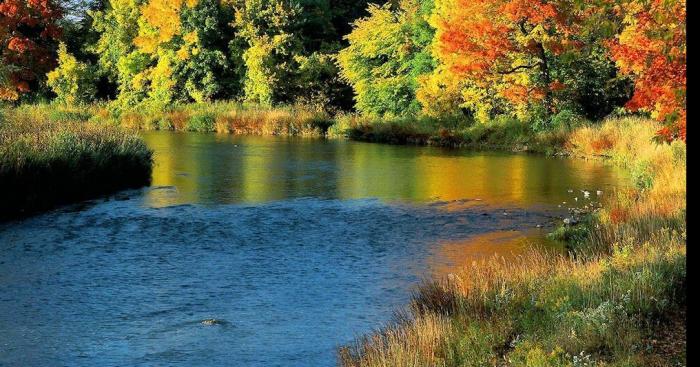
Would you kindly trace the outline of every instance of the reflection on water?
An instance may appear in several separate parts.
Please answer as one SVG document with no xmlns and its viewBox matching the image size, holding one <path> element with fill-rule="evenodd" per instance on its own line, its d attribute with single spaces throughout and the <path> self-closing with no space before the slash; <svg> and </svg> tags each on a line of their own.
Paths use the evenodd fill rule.
<svg viewBox="0 0 700 367">
<path fill-rule="evenodd" d="M 547 231 L 535 226 L 549 224 L 562 201 L 572 200 L 568 189 L 604 189 L 616 183 L 615 172 L 598 164 L 524 155 L 468 153 L 462 151 L 303 139 L 240 137 L 200 134 L 146 133 L 146 142 L 157 152 L 152 188 L 118 194 L 117 199 L 99 200 L 78 210 L 60 210 L 23 221 L 0 226 L 0 365 L 19 366 L 223 366 L 334 366 L 336 347 L 387 322 L 395 309 L 407 303 L 411 287 L 430 272 L 441 275 L 479 258 L 516 253 Z"/>
<path fill-rule="evenodd" d="M 551 251 L 564 250 L 548 239 L 544 235 L 546 231 L 539 229 L 526 229 L 524 230 L 498 230 L 471 236 L 465 239 L 440 242 L 433 250 L 433 252 L 427 261 L 432 275 L 436 277 L 443 277 L 455 272 L 462 268 L 470 266 L 476 262 L 487 261 L 495 258 L 502 261 L 506 261 L 526 251 L 533 246 L 544 247 Z"/>
<path fill-rule="evenodd" d="M 388 201 L 422 202 L 468 200 L 494 206 L 517 206 L 550 205 L 571 199 L 568 189 L 604 190 L 618 181 L 615 172 L 601 163 L 519 154 L 493 153 L 475 153 L 437 148 L 422 148 L 296 138 L 247 137 L 223 135 L 152 132 L 144 135 L 148 145 L 156 151 L 156 164 L 153 176 L 153 186 L 172 186 L 178 189 L 177 195 L 166 195 L 155 190 L 148 195 L 148 205 L 160 207 L 186 203 L 216 204 L 235 203 L 255 203 L 302 197 L 314 197 L 343 199 L 376 198 Z"/>
</svg>

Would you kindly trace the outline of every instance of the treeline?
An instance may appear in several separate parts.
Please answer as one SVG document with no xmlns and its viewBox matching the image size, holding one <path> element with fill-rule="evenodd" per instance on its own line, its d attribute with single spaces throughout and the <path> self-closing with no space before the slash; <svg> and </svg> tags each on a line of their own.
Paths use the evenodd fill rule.
<svg viewBox="0 0 700 367">
<path fill-rule="evenodd" d="M 296 2 L 280 0 L 96 0 L 80 6 L 74 2 L 3 0 L 0 4 L 0 41 L 3 64 L 1 96 L 7 100 L 33 100 L 54 94 L 58 100 L 69 103 L 85 103 L 100 99 L 111 99 L 116 109 L 132 108 L 143 104 L 159 106 L 180 102 L 205 102 L 215 100 L 241 99 L 262 104 L 298 103 L 334 106 L 341 109 L 352 109 L 352 89 L 340 79 L 334 55 L 347 44 L 342 37 L 351 31 L 350 22 L 365 14 L 366 2 L 350 0 L 307 0 Z"/>
<path fill-rule="evenodd" d="M 502 118 L 515 118 L 531 122 L 534 128 L 545 128 L 579 117 L 597 121 L 613 112 L 641 112 L 667 123 L 661 134 L 668 139 L 685 138 L 686 42 L 686 6 L 682 0 L 391 0 L 383 5 L 349 0 L 99 0 L 87 2 L 39 0 L 0 0 L 0 98 L 19 102 L 51 98 L 70 104 L 107 100 L 115 112 L 136 108 L 159 108 L 177 103 L 239 100 L 263 105 L 302 104 L 333 111 L 353 110 L 379 118 L 424 116 L 484 121 Z"/>
</svg>

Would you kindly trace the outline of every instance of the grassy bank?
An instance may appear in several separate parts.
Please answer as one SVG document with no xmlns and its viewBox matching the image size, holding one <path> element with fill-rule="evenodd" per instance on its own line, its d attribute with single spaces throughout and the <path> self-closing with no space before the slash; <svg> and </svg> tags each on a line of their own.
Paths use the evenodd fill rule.
<svg viewBox="0 0 700 367">
<path fill-rule="evenodd" d="M 573 128 L 582 122 L 570 121 L 563 123 L 557 123 L 551 128 L 537 132 L 531 128 L 531 124 L 521 121 L 510 119 L 495 120 L 488 123 L 470 123 L 464 120 L 442 120 L 426 118 L 404 119 L 396 119 L 385 121 L 351 115 L 337 117 L 335 124 L 329 129 L 329 135 L 336 137 L 346 137 L 353 140 L 379 143 L 425 145 L 448 147 L 460 147 L 483 150 L 527 151 L 551 154 L 562 153 L 568 137 Z"/>
<path fill-rule="evenodd" d="M 474 264 L 447 278 L 427 282 L 417 289 L 410 306 L 391 325 L 340 350 L 340 361 L 346 366 L 685 366 L 685 320 L 686 256 L 685 143 L 658 145 L 651 141 L 658 126 L 648 121 L 629 119 L 616 119 L 595 127 L 581 127 L 570 133 L 562 146 L 569 154 L 580 156 L 604 156 L 625 167 L 633 181 L 632 189 L 620 191 L 586 221 L 571 254 L 564 256 L 533 251 L 508 262 L 496 258 Z"/>
<path fill-rule="evenodd" d="M 336 138 L 348 138 L 352 140 L 380 143 L 426 145 L 491 150 L 526 151 L 552 154 L 566 152 L 565 145 L 572 130 L 584 122 L 558 117 L 554 122 L 555 127 L 535 132 L 529 123 L 510 119 L 496 120 L 485 124 L 475 123 L 462 119 L 433 119 L 427 118 L 375 119 L 352 114 L 333 115 L 301 106 L 288 106 L 268 107 L 230 102 L 214 102 L 216 103 L 176 105 L 162 109 L 144 109 L 114 113 L 105 105 L 92 105 L 71 107 L 55 104 L 24 105 L 10 110 L 19 119 L 33 119 L 56 122 L 94 122 L 119 126 L 133 130 L 158 130 L 225 133 L 234 134 L 257 135 L 308 136 Z"/>
<path fill-rule="evenodd" d="M 103 124 L 120 126 L 132 130 L 158 130 L 224 133 L 254 135 L 323 136 L 334 121 L 329 114 L 300 106 L 265 107 L 254 105 L 246 105 L 234 102 L 216 102 L 214 103 L 177 105 L 161 109 L 144 109 L 114 113 L 106 105 L 66 106 L 55 104 L 24 105 L 10 110 L 11 114 L 22 120 L 33 119 L 56 122 L 95 122 Z"/>
<path fill-rule="evenodd" d="M 19 113 L 7 110 L 0 112 L 0 220 L 12 219 L 64 204 L 124 189 L 147 185 L 151 179 L 152 153 L 138 136 L 114 127 L 76 121 L 76 116 L 48 118 L 40 113 L 32 114 L 26 111 Z"/>
</svg>

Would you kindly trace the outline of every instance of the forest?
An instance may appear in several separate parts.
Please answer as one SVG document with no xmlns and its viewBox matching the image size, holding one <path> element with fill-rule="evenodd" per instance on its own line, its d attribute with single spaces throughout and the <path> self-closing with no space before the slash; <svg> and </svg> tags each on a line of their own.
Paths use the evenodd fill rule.
<svg viewBox="0 0 700 367">
<path fill-rule="evenodd" d="M 503 119 L 525 120 L 535 130 L 579 118 L 596 122 L 612 114 L 641 113 L 664 123 L 659 135 L 665 140 L 685 139 L 686 40 L 685 39 L 685 2 L 661 0 L 535 1 L 400 0 L 380 5 L 361 1 L 303 1 L 125 0 L 73 2 L 5 0 L 0 6 L 0 59 L 0 98 L 13 104 L 55 100 L 68 106 L 107 101 L 110 113 L 118 116 L 132 110 L 158 110 L 178 104 L 237 101 L 265 106 L 301 105 L 333 113 L 352 112 L 383 119 L 425 116 L 468 124 Z"/>
</svg>

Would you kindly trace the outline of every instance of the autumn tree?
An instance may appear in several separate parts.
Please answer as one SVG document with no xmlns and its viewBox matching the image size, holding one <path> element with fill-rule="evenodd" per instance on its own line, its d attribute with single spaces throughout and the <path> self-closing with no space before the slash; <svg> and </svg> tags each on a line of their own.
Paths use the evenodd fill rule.
<svg viewBox="0 0 700 367">
<path fill-rule="evenodd" d="M 629 109 L 648 111 L 654 117 L 668 126 L 658 133 L 667 140 L 680 139 L 685 140 L 686 134 L 686 38 L 686 2 L 679 0 L 629 0 L 615 8 L 624 18 L 624 29 L 611 44 L 612 55 L 623 72 L 632 75 L 635 80 L 634 95 L 627 105 Z"/>
<path fill-rule="evenodd" d="M 61 18 L 60 8 L 51 0 L 1 0 L 0 5 L 0 65 L 0 99 L 11 100 L 18 100 L 20 96 L 39 89 L 43 83 L 46 73 L 55 67 L 57 41 L 61 34 L 61 30 L 58 23 Z"/>
<path fill-rule="evenodd" d="M 561 8 L 552 2 L 544 0 L 437 0 L 433 22 L 437 29 L 436 42 L 436 52 L 451 74 L 465 81 L 463 95 L 465 106 L 475 111 L 478 120 L 487 120 L 498 114 L 505 113 L 525 117 L 531 109 L 533 103 L 540 103 L 546 115 L 553 113 L 552 59 L 551 54 L 566 46 L 567 25 Z"/>
</svg>

